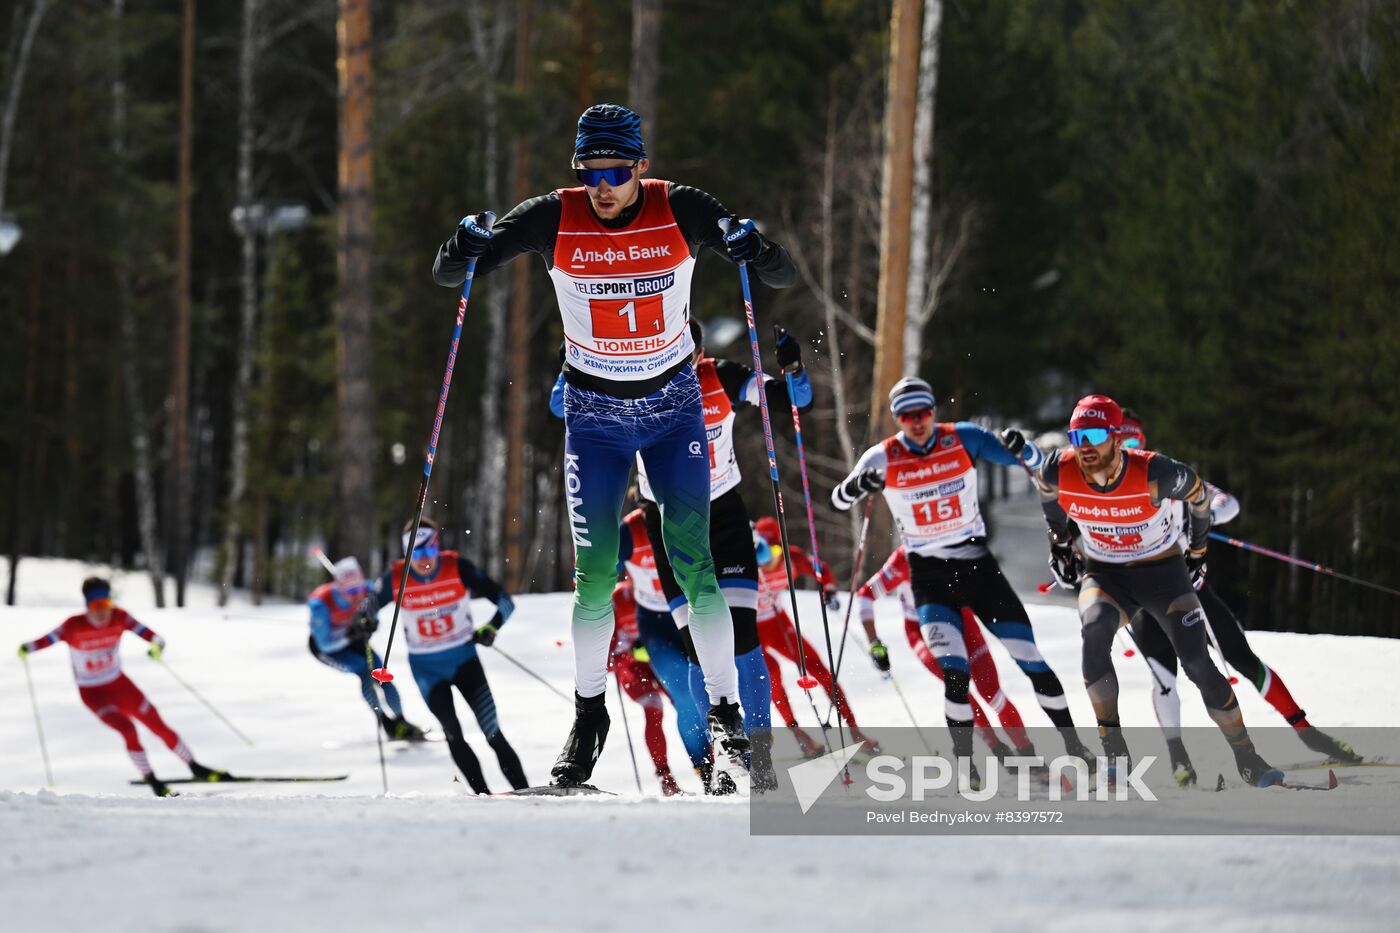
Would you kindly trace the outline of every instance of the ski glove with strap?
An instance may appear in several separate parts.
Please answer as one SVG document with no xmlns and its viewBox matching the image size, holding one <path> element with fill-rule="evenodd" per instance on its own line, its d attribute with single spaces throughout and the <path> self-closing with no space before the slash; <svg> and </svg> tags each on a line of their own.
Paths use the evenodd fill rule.
<svg viewBox="0 0 1400 933">
<path fill-rule="evenodd" d="M 725 246 L 731 260 L 737 263 L 746 263 L 758 259 L 766 247 L 767 242 L 758 231 L 754 222 L 750 219 L 739 220 L 731 219 L 726 223 L 722 222 Z"/>
<path fill-rule="evenodd" d="M 887 647 L 879 639 L 874 639 L 870 641 L 869 650 L 869 655 L 875 667 L 882 672 L 888 672 L 890 669 L 890 661 Z"/>
<path fill-rule="evenodd" d="M 885 483 L 882 471 L 872 468 L 864 471 L 852 477 L 844 483 L 843 490 L 848 500 L 855 501 L 861 499 L 870 494 L 883 490 Z"/>
<path fill-rule="evenodd" d="M 1069 538 L 1061 539 L 1052 531 L 1049 536 L 1050 544 L 1049 566 L 1056 583 L 1063 588 L 1069 590 L 1075 589 L 1082 579 L 1084 570 L 1080 556 L 1074 547 L 1073 540 Z"/>
<path fill-rule="evenodd" d="M 478 259 L 487 252 L 493 234 L 491 224 L 487 218 L 488 212 L 480 214 L 470 215 L 463 218 L 454 234 L 453 249 L 457 254 L 457 258 L 464 260 Z"/>
<path fill-rule="evenodd" d="M 803 370 L 800 343 L 784 329 L 780 327 L 777 328 L 776 357 L 780 368 L 785 372 L 796 374 Z"/>
<path fill-rule="evenodd" d="M 1193 589 L 1199 591 L 1204 584 L 1206 575 L 1206 548 L 1189 550 L 1185 557 L 1185 561 L 1188 574 Z"/>
</svg>

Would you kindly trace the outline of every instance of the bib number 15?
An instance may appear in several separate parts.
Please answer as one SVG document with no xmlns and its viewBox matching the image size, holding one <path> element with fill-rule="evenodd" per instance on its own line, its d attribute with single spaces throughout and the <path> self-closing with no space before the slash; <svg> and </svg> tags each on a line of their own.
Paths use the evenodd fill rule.
<svg viewBox="0 0 1400 933">
<path fill-rule="evenodd" d="M 918 502 L 913 507 L 916 523 L 921 526 L 937 524 L 960 518 L 962 514 L 960 503 L 956 497 L 948 497 L 935 500 Z"/>
<path fill-rule="evenodd" d="M 614 339 L 625 339 L 656 336 L 665 332 L 664 318 L 663 295 L 657 295 L 631 299 L 590 299 L 590 310 L 593 336 L 597 338 Z"/>
</svg>

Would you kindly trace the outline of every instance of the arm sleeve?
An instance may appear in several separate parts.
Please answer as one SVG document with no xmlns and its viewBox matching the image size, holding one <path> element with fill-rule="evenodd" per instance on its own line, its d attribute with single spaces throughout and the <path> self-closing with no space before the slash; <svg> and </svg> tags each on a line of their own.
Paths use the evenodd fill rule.
<svg viewBox="0 0 1400 933">
<path fill-rule="evenodd" d="M 883 445 L 877 445 L 867 449 L 848 476 L 833 489 L 831 500 L 833 506 L 836 510 L 846 512 L 861 498 L 854 486 L 856 480 L 861 474 L 870 469 L 882 469 L 886 466 L 887 460 Z"/>
<path fill-rule="evenodd" d="M 41 637 L 32 641 L 24 643 L 24 646 L 31 652 L 39 651 L 52 646 L 63 640 L 63 625 L 60 626 Z"/>
<path fill-rule="evenodd" d="M 343 643 L 337 644 L 338 639 L 334 637 L 329 609 L 321 599 L 314 599 L 307 604 L 311 614 L 310 628 L 312 637 L 320 650 L 325 653 L 330 653 L 344 647 Z"/>
<path fill-rule="evenodd" d="M 522 253 L 533 252 L 542 255 L 549 264 L 562 211 L 559 194 L 553 192 L 522 202 L 494 223 L 492 238 L 486 253 L 477 260 L 474 276 L 483 276 L 512 261 Z M 455 231 L 439 248 L 433 268 L 433 278 L 437 284 L 449 287 L 460 286 L 465 281 L 468 262 L 455 249 Z"/>
<path fill-rule="evenodd" d="M 122 625 L 128 630 L 147 641 L 164 646 L 166 641 L 151 629 L 137 620 L 128 613 L 123 613 Z"/>
<path fill-rule="evenodd" d="M 990 462 L 1007 466 L 1022 464 L 1033 470 L 1039 467 L 1044 461 L 1044 455 L 1035 444 L 1028 440 L 1019 457 L 1011 453 L 1002 443 L 999 437 L 988 429 L 971 422 L 958 422 L 955 426 L 959 439 L 973 460 L 984 459 Z"/>
<path fill-rule="evenodd" d="M 1217 487 L 1207 484 L 1210 505 L 1212 525 L 1224 525 L 1237 517 L 1241 509 L 1239 501 L 1232 495 Z"/>
<path fill-rule="evenodd" d="M 501 624 L 505 623 L 513 612 L 514 604 L 510 596 L 493 580 L 468 559 L 459 556 L 457 561 L 460 580 L 470 589 L 472 595 L 488 599 L 495 604 L 501 617 Z"/>
<path fill-rule="evenodd" d="M 1202 551 L 1206 546 L 1211 520 L 1211 511 L 1204 483 L 1193 468 L 1161 454 L 1153 454 L 1148 463 L 1148 484 L 1155 484 L 1157 500 L 1172 499 L 1181 501 L 1186 504 L 1189 541 L 1189 549 L 1194 552 Z"/>
<path fill-rule="evenodd" d="M 551 413 L 555 418 L 563 419 L 565 415 L 564 397 L 566 380 L 563 372 L 561 371 L 551 391 L 549 407 Z"/>
<path fill-rule="evenodd" d="M 672 212 L 683 235 L 694 251 L 703 246 L 730 260 L 719 225 L 719 220 L 736 216 L 713 196 L 699 189 L 673 183 L 669 190 L 669 200 Z M 774 288 L 792 287 L 796 280 L 796 267 L 784 248 L 765 237 L 765 246 L 760 255 L 748 264 L 762 283 Z"/>
<path fill-rule="evenodd" d="M 1042 509 L 1048 526 L 1058 539 L 1067 539 L 1071 532 L 1071 520 L 1059 503 L 1059 462 L 1057 458 L 1050 458 L 1045 461 L 1036 475 L 1040 493 Z"/>
</svg>

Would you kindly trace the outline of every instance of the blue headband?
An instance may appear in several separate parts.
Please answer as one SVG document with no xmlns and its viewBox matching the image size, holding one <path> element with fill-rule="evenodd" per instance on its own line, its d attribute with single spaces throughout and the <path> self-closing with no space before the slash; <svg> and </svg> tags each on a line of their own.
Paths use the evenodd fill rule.
<svg viewBox="0 0 1400 933">
<path fill-rule="evenodd" d="M 641 133 L 641 118 L 628 108 L 613 104 L 597 104 L 588 108 L 579 118 L 573 158 L 576 163 L 590 159 L 624 159 L 638 161 L 647 157 Z"/>
<path fill-rule="evenodd" d="M 85 601 L 90 602 L 94 600 L 111 597 L 111 591 L 109 587 L 99 586 L 91 587 L 84 595 Z"/>
</svg>

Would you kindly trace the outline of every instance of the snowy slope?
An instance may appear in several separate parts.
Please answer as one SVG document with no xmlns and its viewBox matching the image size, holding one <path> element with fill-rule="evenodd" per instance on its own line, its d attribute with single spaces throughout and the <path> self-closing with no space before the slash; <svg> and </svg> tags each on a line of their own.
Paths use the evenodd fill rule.
<svg viewBox="0 0 1400 933">
<path fill-rule="evenodd" d="M 80 705 L 62 645 L 29 659 L 55 772 L 56 793 L 46 792 L 23 671 L 10 646 L 48 631 L 76 607 L 77 582 L 91 569 L 68 561 L 21 562 L 21 607 L 0 609 L 0 749 L 0 894 L 6 895 L 6 929 L 160 930 L 461 929 L 491 922 L 525 930 L 764 928 L 801 922 L 822 930 L 885 921 L 898 927 L 969 922 L 992 928 L 1082 929 L 1107 923 L 1137 928 L 1302 929 L 1328 923 L 1347 929 L 1393 929 L 1400 902 L 1400 840 L 1385 838 L 761 838 L 749 836 L 746 806 L 730 800 L 660 800 L 643 764 L 645 799 L 638 799 L 618 715 L 596 782 L 625 794 L 621 800 L 481 800 L 462 795 L 444 745 L 390 746 L 390 798 L 382 798 L 372 722 L 352 678 L 319 665 L 307 654 L 304 611 L 297 605 L 215 608 L 212 591 L 195 590 L 190 610 L 151 610 L 149 584 L 139 576 L 117 576 L 118 600 L 169 640 L 167 660 L 257 743 L 247 748 L 128 638 L 125 668 L 203 761 L 247 773 L 351 773 L 342 784 L 217 786 L 163 802 L 126 783 L 134 774 L 117 737 Z M 1400 667 L 1400 641 L 1259 633 L 1252 639 L 1320 726 L 1400 724 L 1393 671 Z M 483 654 L 505 728 L 532 779 L 542 783 L 571 721 L 568 705 L 488 650 Z M 572 671 L 565 595 L 524 596 L 499 645 L 567 693 Z M 1093 722 L 1079 679 L 1077 618 L 1069 607 L 1039 604 L 1031 609 L 1043 650 L 1066 684 L 1077 720 Z M 879 620 L 902 687 L 923 722 L 941 719 L 941 686 L 920 669 L 905 646 L 895 603 L 886 601 Z M 897 698 L 857 651 L 842 679 L 868 732 L 907 722 Z M 1119 658 L 1125 724 L 1152 724 L 1146 665 Z M 1033 724 L 1043 723 L 1028 684 L 994 642 L 1007 690 Z M 397 646 L 393 663 L 411 720 L 431 722 Z M 458 706 L 492 787 L 506 786 L 464 703 Z M 1277 716 L 1247 685 L 1238 691 L 1249 722 L 1273 723 Z M 180 764 L 153 738 L 146 744 L 158 773 L 180 776 Z M 1183 685 L 1186 724 L 1209 724 L 1198 697 Z M 685 787 L 698 787 L 673 736 L 673 767 Z M 807 631 L 820 627 L 816 601 L 804 593 Z M 628 703 L 633 733 L 640 736 L 641 718 Z"/>
</svg>

